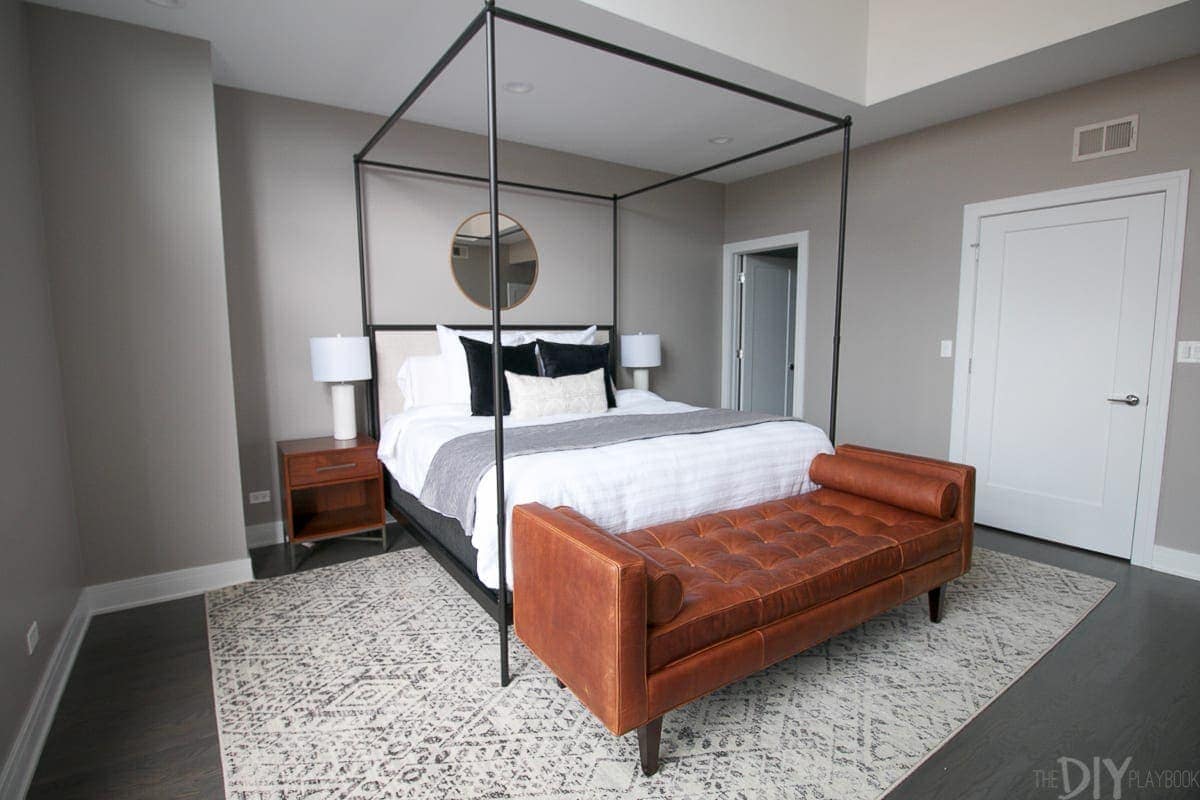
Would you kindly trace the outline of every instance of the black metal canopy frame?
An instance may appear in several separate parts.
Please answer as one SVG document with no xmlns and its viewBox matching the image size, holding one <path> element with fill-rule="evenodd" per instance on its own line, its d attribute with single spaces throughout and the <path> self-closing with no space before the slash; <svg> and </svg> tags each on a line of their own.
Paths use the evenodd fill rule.
<svg viewBox="0 0 1200 800">
<path fill-rule="evenodd" d="M 369 337 L 373 364 L 375 359 L 374 332 L 403 326 L 373 324 L 370 317 L 362 181 L 364 167 L 418 175 L 488 184 L 491 247 L 490 276 L 493 387 L 495 446 L 495 471 L 497 486 L 497 547 L 500 590 L 495 592 L 496 607 L 488 609 L 498 621 L 500 652 L 500 682 L 503 687 L 510 682 L 508 636 L 511 596 L 507 590 L 506 519 L 502 390 L 503 368 L 499 246 L 499 188 L 506 187 L 610 202 L 612 207 L 612 231 L 613 299 L 610 356 L 615 361 L 617 321 L 618 257 L 618 210 L 620 201 L 842 130 L 843 136 L 837 252 L 829 437 L 835 438 L 839 363 L 851 116 L 840 117 L 642 53 L 496 6 L 493 0 L 484 0 L 486 4 L 353 159 L 358 233 L 361 308 L 364 335 Z M 826 127 L 681 175 L 674 176 L 625 193 L 605 194 L 499 179 L 498 156 L 495 27 L 497 19 L 563 39 L 828 123 Z M 482 29 L 485 37 L 485 67 L 488 155 L 487 177 L 369 159 L 369 154 Z M 377 424 L 374 392 L 368 392 L 368 407 L 373 433 Z"/>
</svg>

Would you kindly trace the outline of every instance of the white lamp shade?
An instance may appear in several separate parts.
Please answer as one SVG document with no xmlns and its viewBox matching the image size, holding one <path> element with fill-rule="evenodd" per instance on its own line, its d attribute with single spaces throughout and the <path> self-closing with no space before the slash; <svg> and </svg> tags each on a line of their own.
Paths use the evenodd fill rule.
<svg viewBox="0 0 1200 800">
<path fill-rule="evenodd" d="M 622 366 L 628 368 L 644 368 L 657 367 L 661 365 L 661 343 L 659 334 L 648 334 L 641 333 L 632 335 L 621 335 L 621 346 L 620 353 Z"/>
<path fill-rule="evenodd" d="M 370 354 L 369 343 L 366 337 L 339 337 L 310 337 L 311 362 L 313 379 L 319 382 L 337 382 L 366 380 L 371 378 Z"/>
</svg>

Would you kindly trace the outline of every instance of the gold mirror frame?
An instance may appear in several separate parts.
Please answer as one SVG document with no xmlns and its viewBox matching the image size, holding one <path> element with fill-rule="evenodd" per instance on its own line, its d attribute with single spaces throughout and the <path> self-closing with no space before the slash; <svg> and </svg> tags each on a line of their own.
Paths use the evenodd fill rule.
<svg viewBox="0 0 1200 800">
<path fill-rule="evenodd" d="M 491 310 L 490 299 L 490 258 L 488 264 L 488 301 L 481 301 L 474 297 L 459 277 L 459 272 L 455 264 L 454 249 L 461 232 L 466 225 L 476 218 L 491 216 L 487 210 L 470 214 L 457 225 L 452 236 L 448 256 L 452 277 L 461 294 L 477 306 L 486 310 Z M 528 229 L 519 220 L 502 211 L 499 215 L 501 222 L 508 220 L 523 232 L 533 252 L 533 276 L 528 289 L 520 299 L 509 305 L 502 305 L 501 309 L 507 311 L 524 303 L 534 293 L 540 273 L 540 256 L 533 238 Z M 487 242 L 490 253 L 490 238 Z"/>
</svg>

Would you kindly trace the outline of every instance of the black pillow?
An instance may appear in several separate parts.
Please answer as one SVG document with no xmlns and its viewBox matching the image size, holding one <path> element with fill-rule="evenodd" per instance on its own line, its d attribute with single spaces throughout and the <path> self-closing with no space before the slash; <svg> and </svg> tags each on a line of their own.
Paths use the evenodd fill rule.
<svg viewBox="0 0 1200 800">
<path fill-rule="evenodd" d="M 608 408 L 616 407 L 609 356 L 609 344 L 585 345 L 555 343 L 539 339 L 537 345 L 545 375 L 552 378 L 572 375 L 585 374 L 600 368 L 604 369 L 605 388 Z"/>
<path fill-rule="evenodd" d="M 494 412 L 492 344 L 467 337 L 459 337 L 466 354 L 471 394 L 472 415 L 492 416 Z M 539 372 L 534 342 L 524 345 L 502 346 L 502 365 L 504 370 L 516 374 L 537 376 Z M 511 410 L 508 387 L 506 380 L 502 387 L 503 414 L 508 415 Z"/>
</svg>

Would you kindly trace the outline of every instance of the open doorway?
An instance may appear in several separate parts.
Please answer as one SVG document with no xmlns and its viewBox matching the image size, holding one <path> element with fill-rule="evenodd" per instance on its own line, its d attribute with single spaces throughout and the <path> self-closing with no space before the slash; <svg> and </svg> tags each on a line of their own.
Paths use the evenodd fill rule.
<svg viewBox="0 0 1200 800">
<path fill-rule="evenodd" d="M 793 408 L 793 384 L 795 341 L 795 286 L 797 278 L 797 247 L 740 255 L 738 312 L 739 356 L 734 364 L 737 371 L 735 409 L 789 415 Z"/>
<path fill-rule="evenodd" d="M 725 245 L 726 277 L 722 403 L 725 407 L 800 417 L 803 413 L 803 377 L 804 323 L 807 276 L 807 233 L 801 233 Z"/>
</svg>

